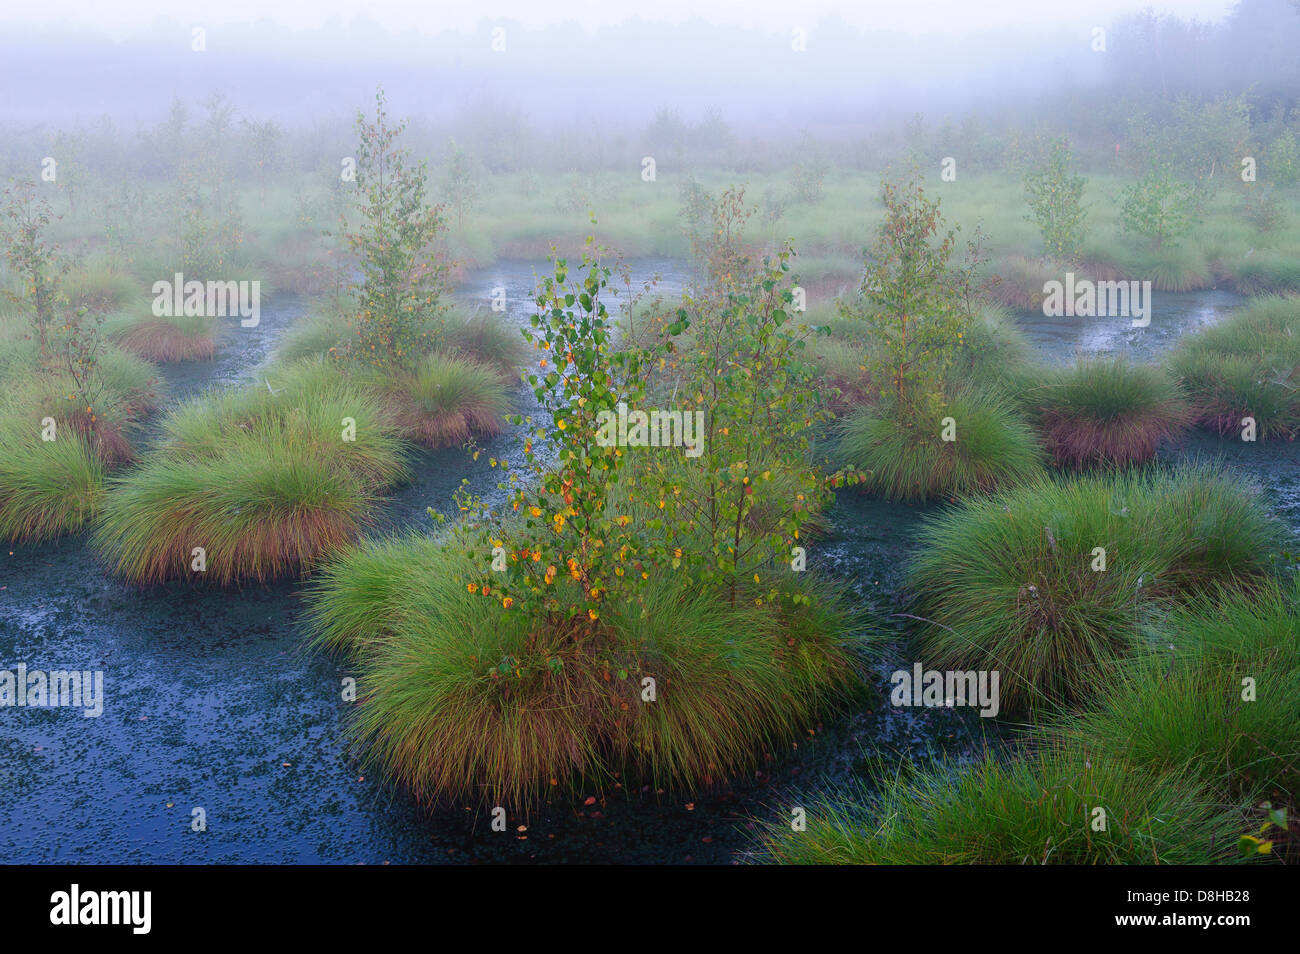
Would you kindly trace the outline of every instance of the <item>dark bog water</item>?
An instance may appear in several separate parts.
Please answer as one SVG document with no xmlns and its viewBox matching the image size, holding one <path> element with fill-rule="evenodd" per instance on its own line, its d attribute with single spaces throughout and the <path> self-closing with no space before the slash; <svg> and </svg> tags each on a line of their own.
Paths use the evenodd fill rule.
<svg viewBox="0 0 1300 954">
<path fill-rule="evenodd" d="M 557 799 L 495 834 L 479 809 L 464 807 L 425 812 L 359 765 L 346 748 L 341 682 L 347 666 L 302 652 L 300 582 L 221 591 L 179 584 L 142 590 L 108 578 L 81 536 L 0 553 L 0 668 L 103 670 L 106 704 L 100 718 L 84 718 L 79 709 L 0 708 L 0 855 L 7 861 L 155 862 L 729 862 L 756 844 L 749 818 L 784 818 L 811 793 L 836 786 L 857 774 L 930 751 L 970 752 L 990 727 L 968 711 L 894 709 L 870 692 L 846 714 L 818 728 L 794 751 L 769 760 L 755 775 L 713 792 L 688 796 L 614 789 L 588 806 L 585 793 Z M 831 511 L 832 531 L 810 551 L 810 566 L 845 579 L 877 613 L 887 616 L 901 609 L 901 563 L 926 508 L 888 505 L 845 492 Z M 375 531 L 427 527 L 426 506 L 446 509 L 463 476 L 482 494 L 496 485 L 487 457 L 515 454 L 515 434 L 492 440 L 477 463 L 460 449 L 414 455 L 415 480 L 390 498 Z M 238 381 L 270 355 L 275 340 L 305 309 L 304 303 L 283 297 L 266 305 L 258 329 L 229 328 L 218 360 L 167 370 L 173 396 Z M 1300 528 L 1300 477 L 1293 446 L 1222 442 L 1198 436 L 1174 454 L 1214 453 L 1262 480 L 1274 504 L 1294 528 Z M 506 286 L 510 316 L 521 322 L 530 312 L 531 264 L 504 264 L 470 276 L 462 294 L 482 302 L 497 284 Z M 665 273 L 664 294 L 676 294 L 685 274 L 678 262 L 638 262 L 635 274 Z M 881 687 L 889 670 L 910 664 L 900 642 L 887 649 L 878 666 Z M 1031 329 L 1039 343 L 1073 348 L 1077 334 Z M 1186 302 L 1189 317 L 1225 305 L 1212 293 Z M 206 811 L 207 832 L 191 832 L 191 810 Z"/>
<path fill-rule="evenodd" d="M 1120 317 L 1045 317 L 1041 310 L 1022 312 L 1017 315 L 1018 324 L 1043 355 L 1055 362 L 1070 362 L 1076 358 L 1097 355 L 1126 355 L 1136 360 L 1150 360 L 1173 345 L 1179 336 L 1216 322 L 1243 302 L 1241 295 L 1225 290 L 1209 290 L 1193 292 L 1153 292 L 1149 326 L 1133 328 L 1133 319 Z"/>
</svg>

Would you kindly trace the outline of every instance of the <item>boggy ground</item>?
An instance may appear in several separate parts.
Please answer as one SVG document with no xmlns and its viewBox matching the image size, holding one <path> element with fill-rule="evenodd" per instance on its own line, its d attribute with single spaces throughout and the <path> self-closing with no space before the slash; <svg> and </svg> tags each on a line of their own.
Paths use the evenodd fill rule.
<svg viewBox="0 0 1300 954">
<path fill-rule="evenodd" d="M 300 584 L 286 583 L 230 591 L 176 584 L 141 590 L 109 578 L 91 554 L 84 534 L 37 546 L 4 548 L 0 560 L 0 659 L 27 662 L 32 668 L 104 669 L 107 701 L 103 717 L 88 720 L 75 710 L 6 710 L 0 723 L 0 852 L 11 861 L 306 862 L 730 862 L 757 847 L 752 819 L 780 819 L 817 792 L 926 753 L 972 754 L 1003 729 L 964 710 L 892 709 L 883 693 L 889 671 L 911 663 L 900 642 L 887 646 L 876 669 L 879 683 L 844 715 L 817 728 L 797 750 L 771 758 L 755 776 L 697 796 L 616 789 L 553 800 L 495 833 L 483 808 L 458 807 L 426 813 L 358 764 L 346 750 L 342 686 L 347 664 L 302 652 Z M 845 490 L 830 511 L 831 532 L 810 549 L 809 564 L 850 580 L 876 613 L 884 617 L 901 609 L 902 564 L 922 515 L 936 508 L 884 503 Z M 486 456 L 510 457 L 518 446 L 509 429 L 489 442 L 478 462 L 460 449 L 416 452 L 411 462 L 417 478 L 388 499 L 375 532 L 428 526 L 425 506 L 445 507 L 463 475 L 479 493 L 496 484 Z M 1224 441 L 1196 432 L 1164 456 L 1174 458 L 1218 457 L 1263 483 L 1268 502 L 1294 532 L 1300 533 L 1300 466 L 1293 444 Z M 260 328 L 232 332 L 214 361 L 174 366 L 166 371 L 173 398 L 235 380 L 271 356 L 274 342 L 304 310 L 301 301 L 281 297 L 265 306 Z M 533 265 L 508 263 L 471 275 L 462 295 L 481 301 L 495 284 L 506 285 L 513 320 L 527 315 Z M 1212 294 L 1172 298 L 1156 317 L 1178 324 L 1174 302 L 1186 300 L 1183 330 L 1229 306 Z M 1050 358 L 1091 343 L 1038 330 L 1033 337 Z M 637 275 L 664 272 L 667 295 L 686 277 L 673 261 L 636 262 Z M 1111 349 L 1148 357 L 1148 338 L 1108 340 Z M 207 832 L 190 832 L 191 810 L 198 805 L 207 813 Z"/>
</svg>

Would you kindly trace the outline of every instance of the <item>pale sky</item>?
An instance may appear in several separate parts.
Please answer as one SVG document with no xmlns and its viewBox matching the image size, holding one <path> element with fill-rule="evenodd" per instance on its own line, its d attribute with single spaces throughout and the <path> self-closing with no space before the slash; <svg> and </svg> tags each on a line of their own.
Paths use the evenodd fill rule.
<svg viewBox="0 0 1300 954">
<path fill-rule="evenodd" d="M 1005 27 L 1081 26 L 1106 25 L 1117 17 L 1149 7 L 1194 19 L 1221 19 L 1233 5 L 1230 0 L 961 0 L 638 0 L 388 0 L 113 0 L 39 0 L 0 8 L 0 21 L 58 28 L 83 27 L 102 29 L 121 39 L 161 17 L 195 25 L 206 26 L 271 19 L 291 28 L 315 28 L 335 17 L 345 23 L 362 15 L 390 29 L 436 33 L 445 30 L 467 31 L 486 19 L 511 19 L 531 29 L 569 20 L 591 27 L 619 23 L 635 17 L 651 21 L 676 23 L 695 16 L 712 22 L 779 32 L 835 14 L 858 28 L 875 28 L 917 33 L 958 32 Z"/>
</svg>

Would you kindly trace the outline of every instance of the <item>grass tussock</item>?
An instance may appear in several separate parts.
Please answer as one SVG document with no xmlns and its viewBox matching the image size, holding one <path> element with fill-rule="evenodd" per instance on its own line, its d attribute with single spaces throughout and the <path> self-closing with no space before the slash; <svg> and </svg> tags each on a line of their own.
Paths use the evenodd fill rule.
<svg viewBox="0 0 1300 954">
<path fill-rule="evenodd" d="M 1176 383 L 1159 368 L 1131 364 L 1121 359 L 1092 359 L 1067 367 L 1049 371 L 1042 382 L 1025 390 L 1025 402 L 1033 409 L 1050 455 L 1059 466 L 1079 468 L 1094 466 L 1124 467 L 1151 460 L 1162 442 L 1173 440 L 1189 426 L 1192 412 Z"/>
<path fill-rule="evenodd" d="M 1160 624 L 1156 650 L 1125 670 L 1117 681 L 1108 685 L 1090 710 L 1063 723 L 1059 731 L 1088 750 L 1171 771 L 1190 772 L 1230 798 L 1263 799 L 1295 809 L 1300 803 L 1300 614 L 1295 593 L 1275 584 L 1250 595 L 1214 592 L 1179 608 Z"/>
<path fill-rule="evenodd" d="M 341 349 L 351 331 L 343 314 L 326 310 L 311 315 L 292 329 L 278 352 L 279 361 L 290 364 L 313 358 L 335 364 L 344 372 L 349 373 L 380 398 L 389 421 L 405 438 L 432 448 L 459 445 L 472 438 L 496 436 L 502 429 L 510 405 L 510 390 L 525 352 L 522 337 L 490 312 L 480 311 L 470 316 L 452 312 L 438 336 L 438 349 L 422 356 L 414 369 L 391 371 L 348 368 Z"/>
<path fill-rule="evenodd" d="M 1234 287 L 1242 293 L 1250 296 L 1300 292 L 1300 247 L 1293 245 L 1285 249 L 1252 249 L 1250 254 L 1241 256 L 1228 265 Z"/>
<path fill-rule="evenodd" d="M 963 345 L 951 374 L 953 378 L 979 390 L 1015 395 L 1022 391 L 1026 381 L 1032 377 L 1038 364 L 1033 346 L 1005 308 L 994 306 L 987 306 L 975 312 L 965 330 Z"/>
<path fill-rule="evenodd" d="M 1159 249 L 1143 249 L 1133 253 L 1126 264 L 1128 274 L 1140 280 L 1150 280 L 1155 290 L 1169 292 L 1185 292 L 1211 288 L 1214 283 L 1213 271 L 1202 250 L 1194 243 L 1186 243 L 1175 246 L 1166 246 Z"/>
<path fill-rule="evenodd" d="M 94 539 L 113 570 L 132 582 L 153 583 L 175 578 L 206 579 L 223 585 L 240 580 L 267 580 L 303 571 L 355 540 L 366 523 L 375 492 L 404 475 L 401 442 L 385 423 L 377 399 L 322 362 L 309 362 L 277 373 L 277 394 L 255 385 L 244 391 L 212 395 L 181 405 L 163 424 L 163 439 L 156 454 L 135 470 L 111 482 Z"/>
<path fill-rule="evenodd" d="M 311 311 L 285 332 L 277 348 L 276 357 L 279 362 L 290 363 L 307 358 L 314 358 L 338 352 L 350 333 L 345 317 L 326 307 Z"/>
<path fill-rule="evenodd" d="M 987 295 L 993 302 L 1010 309 L 1020 311 L 1031 311 L 1040 309 L 1046 296 L 1044 289 L 1045 282 L 1060 278 L 1055 268 L 1039 259 L 1013 254 L 988 264 Z"/>
<path fill-rule="evenodd" d="M 525 362 L 528 352 L 525 341 L 517 328 L 506 323 L 489 310 L 481 309 L 471 314 L 455 312 L 448 316 L 445 332 L 446 344 L 449 349 L 469 359 L 497 370 L 509 382 L 518 380 L 520 366 Z"/>
<path fill-rule="evenodd" d="M 105 344 L 99 350 L 90 379 L 91 389 L 98 397 L 98 408 L 121 417 L 137 418 L 160 406 L 164 391 L 156 370 L 150 363 L 111 344 Z M 0 323 L 0 382 L 7 398 L 21 400 L 26 396 L 48 389 L 65 397 L 77 389 L 69 373 L 52 356 L 42 361 L 37 341 L 14 324 Z"/>
<path fill-rule="evenodd" d="M 847 616 L 834 600 L 788 612 L 747 601 L 730 602 L 706 591 L 686 592 L 671 576 L 651 581 L 643 606 L 611 604 L 598 625 L 526 615 L 466 586 L 481 570 L 458 543 L 413 538 L 369 544 L 343 554 L 324 570 L 308 599 L 318 646 L 353 653 L 368 691 L 353 724 L 354 735 L 373 761 L 422 801 L 456 798 L 523 804 L 580 779 L 596 785 L 628 772 L 665 786 L 699 788 L 751 767 L 762 753 L 799 735 L 822 708 L 846 689 L 859 664 L 847 637 Z M 654 680 L 655 702 L 644 701 L 649 679 Z"/>
<path fill-rule="evenodd" d="M 275 459 L 277 452 L 294 453 L 291 446 L 263 440 L 231 443 L 231 453 L 215 459 L 196 461 L 163 460 L 151 462 L 112 486 L 96 538 L 114 570 L 132 582 L 153 583 L 175 578 L 207 579 L 222 585 L 246 579 L 269 580 L 309 568 L 314 562 L 356 538 L 362 526 L 368 500 L 356 479 L 332 472 L 328 464 L 318 459 Z"/>
<path fill-rule="evenodd" d="M 85 398 L 71 374 L 55 365 L 40 369 L 36 349 L 30 342 L 22 342 L 20 347 L 0 358 L 0 384 L 5 392 L 2 416 L 16 419 L 20 427 L 43 427 L 42 421 L 53 420 L 56 434 L 75 433 L 86 442 L 87 446 L 108 469 L 135 460 L 134 436 L 141 418 L 158 405 L 163 390 L 150 365 L 111 346 L 102 350 L 86 381 L 90 398 Z"/>
<path fill-rule="evenodd" d="M 1198 424 L 1223 436 L 1244 437 L 1249 432 L 1247 419 L 1253 420 L 1256 439 L 1294 439 L 1300 432 L 1300 297 L 1269 297 L 1257 299 L 1222 322 L 1184 338 L 1171 354 L 1171 365 L 1190 395 Z"/>
<path fill-rule="evenodd" d="M 806 832 L 791 832 L 789 824 L 771 826 L 764 844 L 767 858 L 786 864 L 1200 864 L 1232 861 L 1237 836 L 1245 827 L 1238 812 L 1224 806 L 1192 775 L 1158 771 L 1144 764 L 1111 758 L 1088 759 L 1076 749 L 1050 745 L 1024 756 L 1000 759 L 988 754 L 971 765 L 942 764 L 881 785 L 880 790 L 837 803 L 822 801 L 808 808 Z M 1105 810 L 1105 830 L 1094 830 L 1097 808 Z"/>
<path fill-rule="evenodd" d="M 117 347 L 110 346 L 102 349 L 97 360 L 97 373 L 113 405 L 130 418 L 140 418 L 159 408 L 165 395 L 165 387 L 152 364 Z"/>
<path fill-rule="evenodd" d="M 83 403 L 68 376 L 51 373 L 33 373 L 9 380 L 14 390 L 6 403 L 5 414 L 27 424 L 37 433 L 50 421 L 57 437 L 75 434 L 106 468 L 114 468 L 136 459 L 132 439 L 137 421 L 131 414 L 124 412 L 112 392 L 105 389 L 100 401 L 93 405 Z"/>
<path fill-rule="evenodd" d="M 863 408 L 841 421 L 839 455 L 848 464 L 868 473 L 863 488 L 892 500 L 916 500 L 950 498 L 1026 481 L 1041 469 L 1041 456 L 1031 424 L 1024 420 L 1009 399 L 991 393 L 963 390 L 954 395 L 939 417 L 925 426 L 909 424 L 876 407 Z M 953 419 L 956 440 L 944 440 L 945 418 Z"/>
<path fill-rule="evenodd" d="M 105 472 L 135 459 L 134 436 L 140 418 L 157 404 L 162 393 L 152 366 L 112 346 L 102 348 L 86 382 L 91 399 L 84 399 L 73 377 L 49 360 L 41 362 L 38 344 L 15 323 L 0 323 L 0 488 L 0 535 L 10 542 L 38 542 L 83 529 L 95 516 L 101 503 Z"/>
<path fill-rule="evenodd" d="M 452 353 L 498 370 L 508 380 L 514 381 L 528 353 L 524 340 L 517 329 L 490 310 L 480 309 L 470 313 L 454 310 L 445 315 L 445 322 L 437 331 L 437 350 Z M 339 354 L 354 332 L 344 311 L 326 305 L 302 318 L 286 334 L 277 352 L 278 361 L 287 362 L 334 353 Z"/>
<path fill-rule="evenodd" d="M 436 352 L 425 357 L 415 371 L 375 380 L 376 389 L 383 395 L 389 418 L 403 436 L 425 446 L 436 448 L 461 444 L 473 437 L 491 437 L 501 432 L 510 403 L 509 395 L 500 373 L 488 366 L 466 358 Z"/>
<path fill-rule="evenodd" d="M 80 530 L 94 518 L 102 498 L 104 466 L 90 445 L 74 430 L 65 430 L 52 441 L 42 440 L 42 427 L 39 420 L 6 414 L 0 422 L 0 536 L 8 543 L 40 542 Z"/>
<path fill-rule="evenodd" d="M 94 261 L 72 271 L 63 279 L 62 290 L 67 297 L 72 308 L 85 308 L 93 312 L 112 312 L 137 306 L 147 300 L 144 290 L 136 279 L 107 262 Z"/>
<path fill-rule="evenodd" d="M 131 316 L 114 322 L 108 330 L 109 337 L 122 349 L 147 361 L 158 363 L 174 363 L 188 361 L 211 360 L 215 354 L 216 319 L 204 316 L 146 317 Z"/>
<path fill-rule="evenodd" d="M 1003 711 L 1032 711 L 1086 698 L 1141 647 L 1143 622 L 1155 613 L 1220 585 L 1251 588 L 1267 579 L 1279 532 L 1257 492 L 1230 475 L 1199 467 L 1170 474 L 1095 475 L 1067 480 L 1044 479 L 988 498 L 972 499 L 934 519 L 923 529 L 910 577 L 918 615 L 927 621 L 919 634 L 926 664 L 941 669 L 999 670 Z"/>
</svg>

